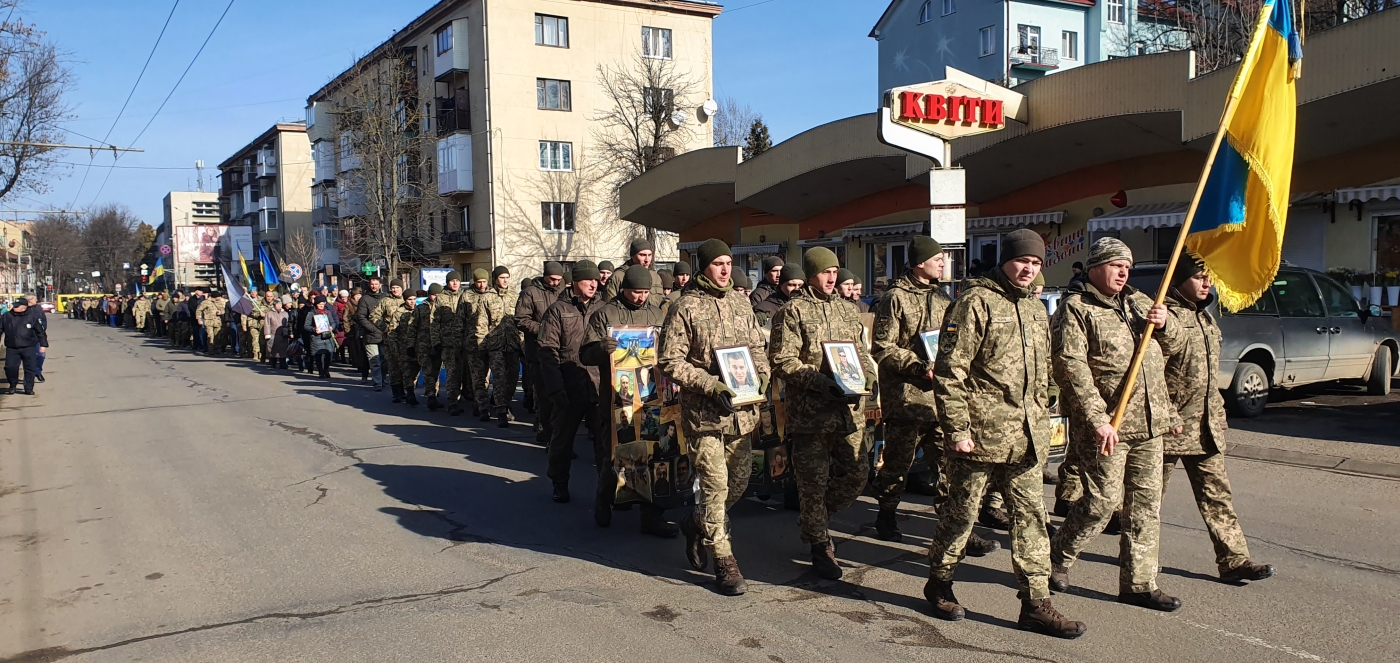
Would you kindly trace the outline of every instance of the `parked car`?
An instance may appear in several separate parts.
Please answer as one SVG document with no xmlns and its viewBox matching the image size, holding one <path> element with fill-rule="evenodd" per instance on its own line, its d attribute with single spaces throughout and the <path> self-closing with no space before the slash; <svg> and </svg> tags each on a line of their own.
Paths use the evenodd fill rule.
<svg viewBox="0 0 1400 663">
<path fill-rule="evenodd" d="M 1363 380 L 1372 395 L 1388 395 L 1400 358 L 1400 336 L 1378 306 L 1363 308 L 1349 289 L 1320 272 L 1284 263 L 1271 286 L 1253 306 L 1233 314 L 1214 308 L 1223 333 L 1219 378 L 1227 404 L 1235 414 L 1251 418 L 1263 413 L 1271 388 L 1294 387 L 1317 382 L 1341 380 Z M 1128 284 L 1154 297 L 1165 270 L 1165 264 L 1135 265 Z"/>
<path fill-rule="evenodd" d="M 41 310 L 46 313 L 54 313 L 56 310 L 55 304 L 51 302 L 40 302 Z"/>
</svg>

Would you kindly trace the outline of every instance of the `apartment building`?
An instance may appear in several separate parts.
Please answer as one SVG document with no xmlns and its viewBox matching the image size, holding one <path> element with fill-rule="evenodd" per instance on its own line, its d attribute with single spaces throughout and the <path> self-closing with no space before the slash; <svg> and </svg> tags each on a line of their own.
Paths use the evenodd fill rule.
<svg viewBox="0 0 1400 663">
<path fill-rule="evenodd" d="M 1137 0 L 892 0 L 870 34 L 878 43 L 878 92 L 896 87 L 944 78 L 944 68 L 950 66 L 993 82 L 1011 86 L 1056 72 L 1117 57 L 1142 54 L 1144 47 L 1138 34 L 1147 27 L 1138 25 Z"/>
<path fill-rule="evenodd" d="M 170 246 L 176 248 L 177 228 L 187 226 L 219 225 L 223 222 L 220 211 L 220 194 L 216 192 L 192 191 L 171 191 L 163 198 L 163 221 L 157 232 L 156 246 Z M 174 284 L 210 287 L 217 283 L 217 266 L 212 262 L 178 262 L 174 252 L 165 260 L 165 270 L 174 277 Z"/>
<path fill-rule="evenodd" d="M 308 269 L 319 269 L 328 264 L 338 264 L 339 260 L 334 247 L 334 227 L 315 225 L 312 195 L 313 164 L 306 125 L 298 123 L 277 123 L 219 164 L 220 176 L 219 204 L 222 223 L 252 227 L 254 240 L 265 244 L 290 260 L 309 262 L 314 255 L 317 264 L 302 265 Z M 309 250 L 312 245 L 326 248 L 318 251 Z M 298 252 L 306 255 L 290 256 Z"/>
<path fill-rule="evenodd" d="M 684 127 L 683 139 L 657 158 L 712 145 L 711 117 L 704 111 L 712 97 L 711 22 L 721 9 L 716 3 L 690 0 L 443 0 L 413 21 L 365 58 L 308 99 L 307 125 L 315 166 L 311 189 L 317 210 L 343 221 L 372 211 L 356 171 L 368 168 L 342 115 L 335 114 L 356 87 L 355 78 L 387 71 L 375 62 L 395 59 L 402 96 L 397 106 L 418 122 L 408 130 L 428 138 L 420 152 L 399 157 L 420 172 L 405 174 L 406 183 L 420 194 L 420 209 L 407 212 L 417 223 L 402 225 L 399 255 L 419 266 L 449 266 L 463 271 L 505 263 L 518 279 L 540 274 L 545 260 L 624 259 L 629 240 L 649 230 L 618 220 L 605 165 L 593 144 L 603 127 L 596 119 L 614 102 L 600 84 L 600 68 L 633 71 L 642 60 L 661 61 L 687 84 L 690 95 L 662 89 L 646 94 L 667 104 L 673 127 Z M 660 258 L 677 258 L 674 237 L 658 251 Z M 344 255 L 348 267 L 356 260 Z"/>
<path fill-rule="evenodd" d="M 33 292 L 36 286 L 30 253 L 30 243 L 29 222 L 15 222 L 0 220 L 0 295 L 9 295 Z"/>
</svg>

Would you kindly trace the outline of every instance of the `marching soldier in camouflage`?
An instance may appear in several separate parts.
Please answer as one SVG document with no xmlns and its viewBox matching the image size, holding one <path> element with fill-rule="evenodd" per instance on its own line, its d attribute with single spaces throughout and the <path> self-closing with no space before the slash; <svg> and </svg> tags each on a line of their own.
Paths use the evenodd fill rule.
<svg viewBox="0 0 1400 663">
<path fill-rule="evenodd" d="M 424 394 L 429 410 L 436 410 L 439 406 L 437 399 L 438 380 L 441 368 L 441 356 L 433 349 L 432 328 L 437 296 L 444 290 L 440 284 L 434 283 L 429 286 L 425 301 L 417 306 L 415 310 L 414 337 L 417 359 L 422 370 L 424 382 Z"/>
<path fill-rule="evenodd" d="M 1121 501 L 1124 505 L 1120 561 L 1120 602 L 1161 611 L 1176 611 L 1182 602 L 1160 591 L 1156 582 L 1159 542 L 1163 436 L 1180 427 L 1180 419 L 1168 395 L 1163 372 L 1165 356 L 1181 351 L 1180 325 L 1171 325 L 1166 307 L 1154 305 L 1151 299 L 1126 284 L 1133 261 L 1131 250 L 1120 240 L 1109 237 L 1094 243 L 1088 261 L 1089 285 L 1072 293 L 1061 302 L 1053 323 L 1054 375 L 1062 396 L 1093 431 L 1093 437 L 1074 441 L 1084 446 L 1079 450 L 1084 495 L 1075 503 L 1053 541 L 1051 587 L 1059 592 L 1068 589 L 1068 570 L 1089 541 L 1101 532 Z M 1140 337 L 1149 323 L 1157 327 L 1121 424 L 1115 431 L 1111 416 Z"/>
<path fill-rule="evenodd" d="M 608 328 L 631 327 L 662 327 L 666 316 L 650 302 L 650 282 L 645 273 L 638 270 L 622 277 L 619 296 L 592 314 L 587 323 L 587 332 L 580 350 L 580 359 L 584 364 L 596 367 L 602 376 L 610 375 L 612 353 L 617 349 L 617 341 L 608 334 Z M 599 475 L 594 507 L 595 523 L 602 527 L 610 527 L 618 477 L 612 465 L 611 433 L 612 419 L 610 415 L 614 396 L 611 378 L 600 379 L 598 391 L 599 408 L 597 419 L 600 429 L 595 444 L 595 461 Z M 664 520 L 664 511 L 650 503 L 641 505 L 641 532 L 663 538 L 673 538 L 678 532 L 676 526 Z"/>
<path fill-rule="evenodd" d="M 252 313 L 243 316 L 243 320 L 240 330 L 240 343 L 245 357 L 250 357 L 256 362 L 261 363 L 263 354 L 263 347 L 264 304 L 257 296 L 256 287 L 249 290 L 248 297 L 252 307 Z"/>
<path fill-rule="evenodd" d="M 369 314 L 369 321 L 377 327 L 382 335 L 381 348 L 381 361 L 385 362 L 385 376 L 393 394 L 392 403 L 401 403 L 404 399 L 402 384 L 403 378 L 402 374 L 404 366 L 397 359 L 402 356 L 402 351 L 395 346 L 394 332 L 398 323 L 398 311 L 402 308 L 404 289 L 401 279 L 393 279 L 390 283 L 389 296 L 381 298 Z"/>
<path fill-rule="evenodd" d="M 823 373 L 824 357 L 823 342 L 844 340 L 854 343 L 864 375 L 864 391 L 869 392 L 876 387 L 876 367 L 861 341 L 863 326 L 858 310 L 835 291 L 839 270 L 838 258 L 828 248 L 810 248 L 802 260 L 806 284 L 773 318 L 768 357 L 774 375 L 784 381 L 787 398 L 787 433 L 792 445 L 792 464 L 797 481 L 800 503 L 799 523 L 802 541 L 810 545 L 814 570 L 822 578 L 833 580 L 842 576 L 829 535 L 829 518 L 852 504 L 866 484 L 868 471 L 864 441 L 865 409 L 862 396 L 848 396 L 833 378 Z"/>
<path fill-rule="evenodd" d="M 136 329 L 143 332 L 146 331 L 146 325 L 151 309 L 151 302 L 146 296 L 140 296 L 134 303 L 132 309 Z"/>
<path fill-rule="evenodd" d="M 1225 448 L 1226 414 L 1218 380 L 1219 359 L 1221 350 L 1221 330 L 1208 308 L 1214 301 L 1211 279 L 1199 261 L 1184 255 L 1177 267 L 1167 301 L 1172 324 L 1179 328 L 1184 340 L 1181 350 L 1166 356 L 1165 373 L 1166 387 L 1182 421 L 1182 433 L 1165 435 L 1162 483 L 1163 491 L 1178 462 L 1183 465 L 1197 504 L 1214 546 L 1220 577 L 1227 582 L 1257 581 L 1271 577 L 1276 572 L 1272 565 L 1254 563 L 1250 558 L 1247 543 L 1232 503 L 1232 493 L 1225 466 Z"/>
<path fill-rule="evenodd" d="M 695 252 L 702 268 L 693 285 L 669 308 L 661 334 L 658 364 L 661 372 L 680 387 L 681 428 L 694 453 L 693 467 L 699 482 L 694 513 L 680 522 L 686 541 L 686 556 L 693 569 L 704 570 L 708 565 L 708 556 L 713 554 L 718 592 L 732 596 L 745 593 L 747 587 L 730 545 L 727 511 L 744 495 L 751 471 L 751 435 L 758 422 L 757 405 L 735 407 L 731 401 L 736 394 L 721 378 L 716 349 L 747 345 L 765 392 L 770 368 L 764 351 L 764 338 L 747 300 L 732 289 L 732 252 L 724 242 L 710 238 Z M 611 279 L 620 286 L 627 279 L 616 272 Z"/>
<path fill-rule="evenodd" d="M 460 402 L 462 396 L 461 357 L 464 331 L 469 321 L 462 317 L 470 308 L 461 306 L 466 294 L 462 287 L 460 272 L 453 270 L 447 274 L 447 285 L 437 297 L 433 316 L 432 337 L 433 348 L 446 370 L 446 383 L 441 390 L 446 392 L 445 404 L 448 414 L 456 416 L 465 411 Z M 428 407 L 433 410 L 436 402 L 429 399 Z"/>
<path fill-rule="evenodd" d="M 493 411 L 500 428 L 508 427 L 510 416 L 509 405 L 513 399 L 519 376 L 520 364 L 521 332 L 516 328 L 513 315 L 518 301 L 519 294 L 509 287 L 510 275 L 508 268 L 502 265 L 492 271 L 492 287 L 479 297 L 475 318 L 475 340 L 482 351 L 489 353 L 493 404 L 486 402 L 485 393 L 481 394 L 478 405 L 481 410 L 481 422 L 490 421 Z"/>
<path fill-rule="evenodd" d="M 460 306 L 463 323 L 463 334 L 461 356 L 461 372 L 464 381 L 462 398 L 472 403 L 474 416 L 489 415 L 489 410 L 482 410 L 480 404 L 488 397 L 489 353 L 482 349 L 476 337 L 476 321 L 481 301 L 489 288 L 490 274 L 486 269 L 478 268 L 472 273 L 473 281 Z"/>
<path fill-rule="evenodd" d="M 664 299 L 660 276 L 654 268 L 654 248 L 651 242 L 643 238 L 639 238 L 632 241 L 629 247 L 630 259 L 618 268 L 609 279 L 608 284 L 604 292 L 604 301 L 610 301 L 617 296 L 625 271 L 633 267 L 638 267 L 648 272 L 652 279 L 651 300 L 659 304 Z"/>
<path fill-rule="evenodd" d="M 223 312 L 222 297 L 220 293 L 212 293 L 210 297 L 202 301 L 195 312 L 195 317 L 204 327 L 208 345 L 206 349 L 206 354 L 217 354 L 222 352 L 226 343 L 223 332 L 222 316 Z"/>
<path fill-rule="evenodd" d="M 403 402 L 411 406 L 416 406 L 419 402 L 415 396 L 416 383 L 420 368 L 418 361 L 416 320 L 418 316 L 415 306 L 417 296 L 427 297 L 427 291 L 419 290 L 413 293 L 404 292 L 398 309 L 395 309 L 389 317 L 396 320 L 392 330 L 386 334 L 386 339 L 392 338 L 391 350 L 400 375 L 399 388 L 402 393 Z"/>
<path fill-rule="evenodd" d="M 160 292 L 153 303 L 153 309 L 155 317 L 155 324 L 154 335 L 163 336 L 168 333 L 168 314 L 170 307 L 170 303 L 167 293 Z"/>
<path fill-rule="evenodd" d="M 1002 243 L 1003 264 L 986 276 L 972 279 L 947 316 L 940 337 L 933 377 L 935 400 L 947 446 L 945 481 L 949 492 L 929 549 L 930 577 L 924 591 L 937 617 L 957 621 L 966 616 L 952 591 L 953 577 L 990 480 L 1004 476 L 1014 519 L 1011 528 L 1013 568 L 1019 584 L 1022 604 L 1018 627 L 1056 637 L 1077 638 L 1086 631 L 1084 624 L 1066 619 L 1050 603 L 1050 550 L 1042 492 L 1042 474 L 1050 445 L 1049 396 L 1050 350 L 1048 314 L 1030 287 L 1041 268 L 1046 246 L 1037 232 L 1023 229 L 1008 234 Z M 896 289 L 889 298 L 900 297 Z"/>
<path fill-rule="evenodd" d="M 549 443 L 552 417 L 550 400 L 541 383 L 538 333 L 545 311 L 555 302 L 559 300 L 564 289 L 563 280 L 563 266 L 554 260 L 545 264 L 542 282 L 523 289 L 513 313 L 515 325 L 524 335 L 524 356 L 526 363 L 526 390 L 536 389 L 532 399 L 539 415 L 535 417 L 536 441 L 545 444 Z"/>
</svg>

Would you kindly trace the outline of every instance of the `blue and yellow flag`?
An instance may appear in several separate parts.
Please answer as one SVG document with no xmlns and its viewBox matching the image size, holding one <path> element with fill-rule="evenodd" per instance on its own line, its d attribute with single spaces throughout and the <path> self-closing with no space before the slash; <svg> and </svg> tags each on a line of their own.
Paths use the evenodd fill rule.
<svg viewBox="0 0 1400 663">
<path fill-rule="evenodd" d="M 157 259 L 157 261 L 151 270 L 149 276 L 149 282 L 153 283 L 164 275 L 165 271 L 163 265 L 163 257 Z"/>
<path fill-rule="evenodd" d="M 1220 128 L 1225 134 L 1218 153 L 1205 174 L 1206 184 L 1186 241 L 1187 251 L 1201 258 L 1216 287 L 1222 305 L 1233 312 L 1252 305 L 1272 283 L 1279 267 L 1289 201 L 1294 152 L 1296 113 L 1296 81 L 1301 63 L 1301 41 L 1293 22 L 1291 0 L 1266 0 L 1249 46 L 1229 93 L 1236 109 Z"/>
<path fill-rule="evenodd" d="M 247 288 L 251 288 L 256 287 L 248 271 L 247 265 L 243 255 L 241 249 L 237 249 L 240 264 L 243 278 Z"/>
</svg>

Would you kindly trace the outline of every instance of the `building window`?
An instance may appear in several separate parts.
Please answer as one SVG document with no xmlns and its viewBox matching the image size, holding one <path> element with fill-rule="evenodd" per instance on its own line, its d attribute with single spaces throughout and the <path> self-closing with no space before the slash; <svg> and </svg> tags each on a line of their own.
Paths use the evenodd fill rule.
<svg viewBox="0 0 1400 663">
<path fill-rule="evenodd" d="M 422 61 L 421 72 L 425 77 L 429 71 L 429 47 L 423 45 L 422 50 Z"/>
<path fill-rule="evenodd" d="M 443 175 L 450 173 L 456 170 L 457 166 L 455 162 L 456 156 L 456 151 L 450 143 L 446 140 L 438 140 L 437 157 L 438 172 Z"/>
<path fill-rule="evenodd" d="M 571 111 L 571 86 L 569 81 L 537 78 L 537 100 L 539 109 Z"/>
<path fill-rule="evenodd" d="M 1040 46 L 1040 26 L 1018 25 L 1019 48 L 1018 52 L 1022 54 L 1038 54 Z"/>
<path fill-rule="evenodd" d="M 928 0 L 922 4 L 920 9 L 918 21 L 920 25 L 931 21 L 933 17 L 932 12 L 932 0 Z"/>
<path fill-rule="evenodd" d="M 1069 31 L 1062 31 L 1062 45 L 1060 55 L 1061 59 L 1078 60 L 1078 33 Z"/>
<path fill-rule="evenodd" d="M 568 19 L 563 17 L 535 14 L 535 44 L 539 45 L 565 48 L 569 48 Z"/>
<path fill-rule="evenodd" d="M 540 141 L 539 145 L 540 167 L 541 171 L 572 171 L 572 144 L 568 142 L 550 141 Z"/>
<path fill-rule="evenodd" d="M 995 53 L 995 39 L 994 26 L 988 26 L 980 29 L 979 36 L 981 55 L 984 56 L 990 55 Z"/>
<path fill-rule="evenodd" d="M 441 55 L 451 50 L 453 42 L 452 25 L 448 24 L 436 32 L 436 51 L 437 55 Z"/>
<path fill-rule="evenodd" d="M 1124 0 L 1106 0 L 1106 18 L 1109 23 L 1123 24 L 1125 15 L 1125 4 Z"/>
<path fill-rule="evenodd" d="M 662 59 L 671 59 L 673 55 L 672 50 L 672 30 L 663 28 L 642 27 L 643 45 L 643 56 L 647 58 Z"/>
<path fill-rule="evenodd" d="M 659 113 L 666 115 L 670 115 L 674 105 L 674 90 L 662 88 L 646 87 L 643 91 L 645 109 L 649 115 Z"/>
<path fill-rule="evenodd" d="M 264 210 L 264 215 L 261 230 L 264 231 L 270 231 L 279 229 L 278 218 L 278 212 L 275 210 Z"/>
<path fill-rule="evenodd" d="M 339 150 L 341 159 L 346 159 L 354 157 L 354 149 L 352 136 L 348 132 L 342 134 L 339 138 Z"/>
<path fill-rule="evenodd" d="M 942 15 L 945 16 L 955 13 L 956 9 L 955 0 L 942 0 Z"/>
<path fill-rule="evenodd" d="M 542 229 L 547 232 L 573 232 L 575 228 L 574 214 L 575 210 L 575 204 L 562 202 L 541 202 Z"/>
</svg>

